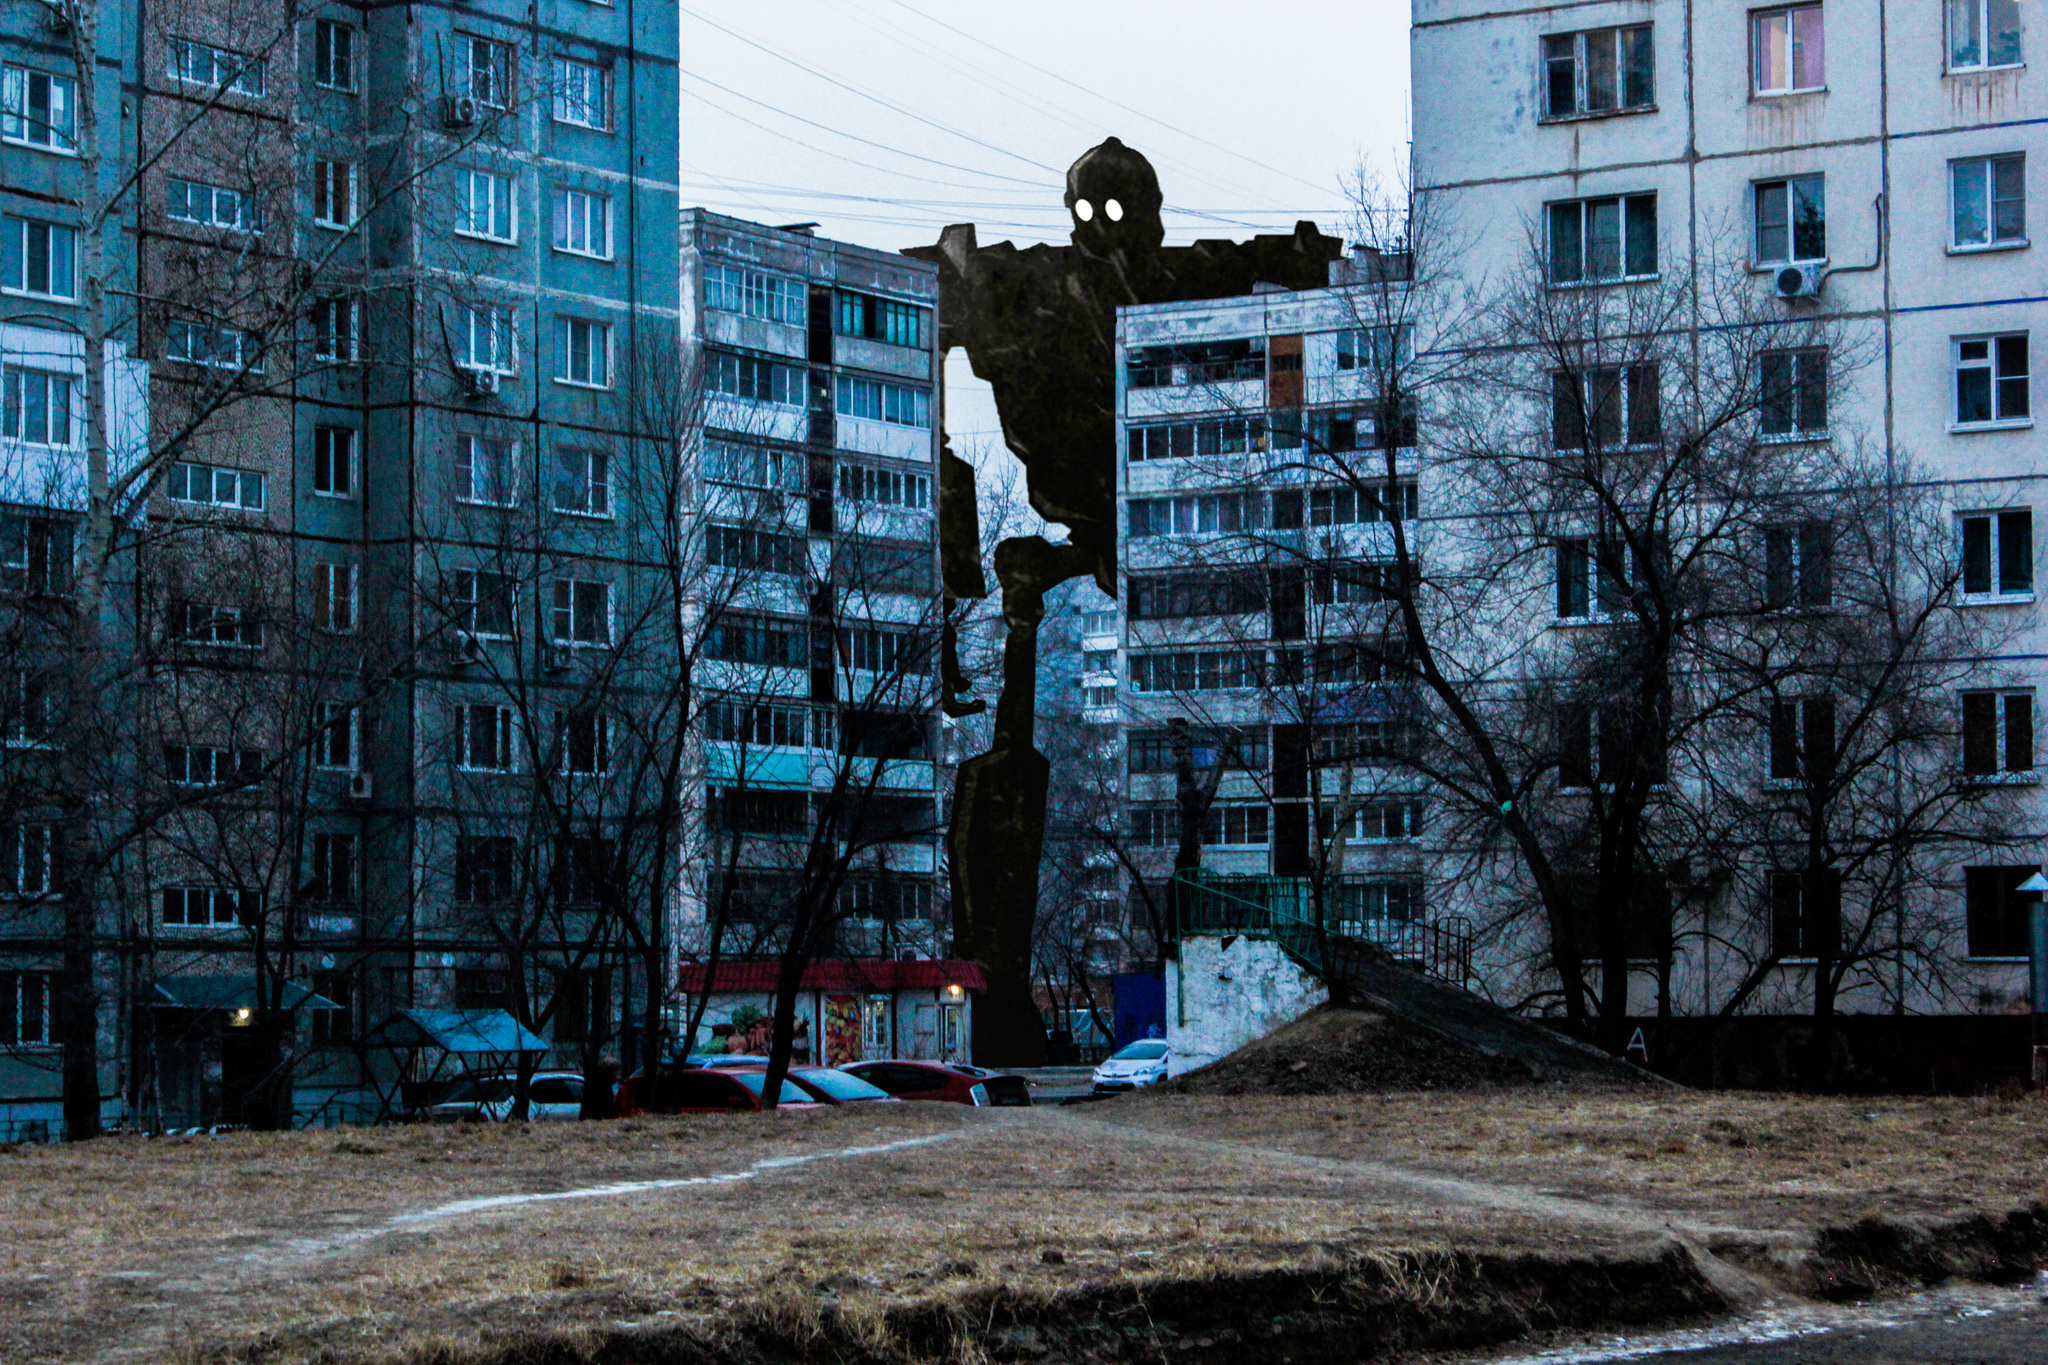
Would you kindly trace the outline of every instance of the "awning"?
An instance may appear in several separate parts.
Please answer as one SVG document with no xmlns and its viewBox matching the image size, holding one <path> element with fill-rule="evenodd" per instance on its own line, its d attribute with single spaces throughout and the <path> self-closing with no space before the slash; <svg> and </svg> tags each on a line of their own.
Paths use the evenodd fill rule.
<svg viewBox="0 0 2048 1365">
<path fill-rule="evenodd" d="M 157 1005 L 198 1010 L 217 1010 L 258 1009 L 260 1004 L 256 980 L 250 975 L 160 977 L 154 984 Z M 289 981 L 284 984 L 281 998 L 282 1008 L 334 1010 L 344 1007 L 316 994 L 299 982 Z"/>
<path fill-rule="evenodd" d="M 454 1054 L 545 1052 L 551 1044 L 521 1025 L 505 1010 L 442 1010 L 410 1009 L 399 1012 L 372 1029 L 364 1040 L 367 1045 L 398 1048 L 433 1046 Z"/>
</svg>

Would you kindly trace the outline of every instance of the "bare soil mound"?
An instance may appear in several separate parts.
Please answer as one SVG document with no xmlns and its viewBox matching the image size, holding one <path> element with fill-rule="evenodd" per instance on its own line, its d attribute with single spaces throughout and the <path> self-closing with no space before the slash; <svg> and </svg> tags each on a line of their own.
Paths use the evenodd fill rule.
<svg viewBox="0 0 2048 1365">
<path fill-rule="evenodd" d="M 1501 1030 L 1499 1038 L 1475 1043 L 1397 1015 L 1368 1009 L 1323 1007 L 1211 1064 L 1156 1087 L 1166 1093 L 1221 1095 L 1296 1095 L 1427 1090 L 1466 1090 L 1539 1085 L 1605 1089 L 1657 1083 L 1654 1078 L 1596 1053 L 1554 1049 L 1544 1040 L 1526 1040 L 1515 1030 Z"/>
</svg>

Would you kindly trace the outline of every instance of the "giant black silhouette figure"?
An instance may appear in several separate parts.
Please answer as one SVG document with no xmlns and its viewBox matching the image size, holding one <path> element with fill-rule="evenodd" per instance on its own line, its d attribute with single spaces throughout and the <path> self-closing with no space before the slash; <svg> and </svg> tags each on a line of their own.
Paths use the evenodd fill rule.
<svg viewBox="0 0 2048 1365">
<path fill-rule="evenodd" d="M 939 348 L 966 347 L 973 370 L 993 388 L 1006 443 L 1025 465 L 1030 504 L 1044 518 L 1069 529 L 1066 545 L 1034 536 L 1005 539 L 994 554 L 1007 638 L 991 749 L 959 768 L 949 840 L 956 954 L 985 964 L 989 984 L 972 1017 L 976 1060 L 1006 1065 L 1043 1065 L 1045 1036 L 1032 995 L 1030 965 L 1050 765 L 1033 744 L 1037 641 L 1045 591 L 1070 578 L 1090 574 L 1106 593 L 1116 595 L 1115 315 L 1117 306 L 1245 295 L 1261 280 L 1292 289 L 1323 286 L 1343 244 L 1303 220 L 1292 235 L 1164 248 L 1160 184 L 1148 160 L 1113 137 L 1085 153 L 1068 170 L 1065 202 L 1074 221 L 1070 247 L 978 245 L 973 224 L 949 225 L 936 244 L 903 253 L 939 264 Z M 943 447 L 940 485 L 940 538 L 944 582 L 949 598 L 985 596 L 972 467 Z M 953 695 L 967 686 L 953 653 L 949 625 L 945 666 L 946 709 L 957 716 L 982 709 Z"/>
</svg>

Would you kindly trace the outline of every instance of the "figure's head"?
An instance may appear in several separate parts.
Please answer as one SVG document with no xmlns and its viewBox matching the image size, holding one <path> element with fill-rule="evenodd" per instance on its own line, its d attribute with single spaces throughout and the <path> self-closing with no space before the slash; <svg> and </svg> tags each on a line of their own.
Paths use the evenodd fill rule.
<svg viewBox="0 0 2048 1365">
<path fill-rule="evenodd" d="M 1073 242 L 1105 254 L 1115 250 L 1151 252 L 1157 250 L 1165 237 L 1159 214 L 1163 199 L 1155 172 L 1147 159 L 1112 136 L 1074 161 L 1067 174 L 1066 204 L 1073 219 Z"/>
</svg>

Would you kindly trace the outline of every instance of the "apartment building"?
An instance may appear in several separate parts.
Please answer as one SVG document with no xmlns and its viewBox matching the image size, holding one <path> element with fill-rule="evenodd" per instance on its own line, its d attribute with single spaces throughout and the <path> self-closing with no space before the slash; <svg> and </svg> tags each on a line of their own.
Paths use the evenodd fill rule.
<svg viewBox="0 0 2048 1365">
<path fill-rule="evenodd" d="M 678 951 L 748 956 L 781 950 L 799 904 L 828 956 L 943 958 L 951 936 L 940 868 L 936 485 L 941 413 L 935 326 L 936 266 L 815 236 L 808 225 L 766 227 L 695 209 L 682 215 L 683 319 L 701 381 L 701 434 L 697 455 L 707 570 L 691 606 L 704 625 L 693 685 L 699 691 L 704 855 L 684 871 Z M 863 1044 L 878 1056 L 897 1043 L 879 1015 Z"/>
</svg>

